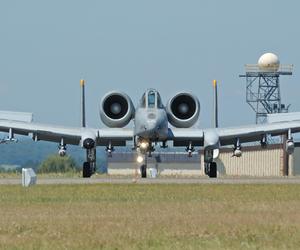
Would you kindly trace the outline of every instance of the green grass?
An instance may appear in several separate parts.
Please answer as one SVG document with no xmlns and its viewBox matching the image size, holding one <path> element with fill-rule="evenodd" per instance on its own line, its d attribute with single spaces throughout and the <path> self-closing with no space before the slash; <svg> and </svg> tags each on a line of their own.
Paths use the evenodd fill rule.
<svg viewBox="0 0 300 250">
<path fill-rule="evenodd" d="M 117 184 L 97 184 L 93 185 L 39 185 L 28 188 L 12 185 L 0 186 L 0 249 L 202 249 L 298 249 L 300 245 L 300 185 L 197 185 L 159 184 L 155 185 Z"/>
</svg>

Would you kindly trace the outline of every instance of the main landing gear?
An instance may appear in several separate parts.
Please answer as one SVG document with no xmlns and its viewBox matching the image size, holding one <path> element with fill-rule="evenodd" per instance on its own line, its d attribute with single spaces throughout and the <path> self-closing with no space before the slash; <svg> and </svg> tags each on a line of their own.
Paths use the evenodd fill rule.
<svg viewBox="0 0 300 250">
<path fill-rule="evenodd" d="M 92 174 L 94 174 L 96 170 L 96 147 L 89 149 L 86 150 L 86 155 L 87 161 L 83 163 L 83 178 L 90 178 Z"/>
<path fill-rule="evenodd" d="M 217 163 L 215 162 L 208 162 L 210 163 L 205 163 L 205 174 L 209 176 L 211 178 L 217 178 Z"/>
<path fill-rule="evenodd" d="M 205 150 L 204 153 L 204 168 L 205 174 L 209 176 L 211 178 L 217 178 L 217 164 L 218 163 L 214 162 L 213 154 L 213 150 Z"/>
</svg>

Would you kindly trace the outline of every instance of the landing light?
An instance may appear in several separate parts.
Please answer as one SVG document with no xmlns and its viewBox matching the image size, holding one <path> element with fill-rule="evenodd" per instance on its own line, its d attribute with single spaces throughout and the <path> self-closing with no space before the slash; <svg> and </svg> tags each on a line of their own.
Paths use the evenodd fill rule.
<svg viewBox="0 0 300 250">
<path fill-rule="evenodd" d="M 147 143 L 149 142 L 142 142 L 141 141 L 140 146 L 142 149 L 147 149 L 149 144 Z"/>
<path fill-rule="evenodd" d="M 144 159 L 143 156 L 139 155 L 137 158 L 137 162 L 140 163 L 142 163 Z"/>
</svg>

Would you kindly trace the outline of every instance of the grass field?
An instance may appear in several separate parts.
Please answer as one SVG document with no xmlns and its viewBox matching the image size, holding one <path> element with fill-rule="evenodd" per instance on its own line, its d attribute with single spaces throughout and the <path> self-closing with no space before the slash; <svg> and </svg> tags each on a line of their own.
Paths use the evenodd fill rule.
<svg viewBox="0 0 300 250">
<path fill-rule="evenodd" d="M 169 185 L 103 184 L 91 185 L 39 185 L 28 188 L 24 188 L 14 185 L 0 186 L 0 249 L 197 249 L 201 248 L 208 249 L 299 249 L 300 243 L 300 185 L 183 185 L 173 184 Z"/>
</svg>

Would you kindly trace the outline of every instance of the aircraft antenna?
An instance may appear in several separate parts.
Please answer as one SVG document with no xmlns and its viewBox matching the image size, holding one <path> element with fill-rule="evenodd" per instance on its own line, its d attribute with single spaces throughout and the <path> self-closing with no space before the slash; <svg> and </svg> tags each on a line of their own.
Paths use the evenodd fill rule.
<svg viewBox="0 0 300 250">
<path fill-rule="evenodd" d="M 81 125 L 82 127 L 86 127 L 85 110 L 85 80 L 81 79 L 80 81 L 81 93 Z"/>
<path fill-rule="evenodd" d="M 217 85 L 217 80 L 213 80 L 214 94 L 214 127 L 217 128 L 218 128 L 218 100 Z"/>
</svg>

